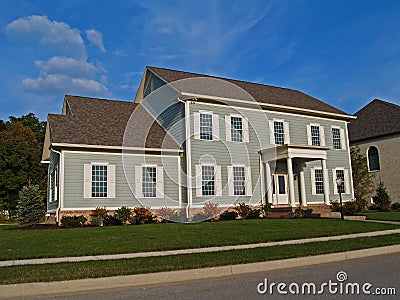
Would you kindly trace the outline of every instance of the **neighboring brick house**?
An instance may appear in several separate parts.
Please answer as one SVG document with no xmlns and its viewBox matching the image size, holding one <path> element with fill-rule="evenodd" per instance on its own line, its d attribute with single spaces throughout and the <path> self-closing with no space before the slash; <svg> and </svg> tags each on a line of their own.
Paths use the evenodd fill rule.
<svg viewBox="0 0 400 300">
<path fill-rule="evenodd" d="M 359 146 L 362 153 L 366 155 L 368 162 L 368 168 L 370 172 L 374 174 L 374 183 L 376 187 L 381 179 L 383 181 L 391 198 L 392 202 L 400 202 L 400 106 L 379 99 L 375 99 L 356 113 L 357 119 L 351 121 L 348 127 L 349 131 L 350 146 Z M 370 197 L 375 196 L 373 192 Z"/>
<path fill-rule="evenodd" d="M 209 201 L 226 207 L 243 202 L 254 205 L 267 201 L 275 205 L 294 207 L 301 205 L 318 206 L 328 205 L 331 200 L 338 200 L 339 196 L 335 180 L 340 176 L 344 181 L 341 192 L 345 201 L 354 198 L 352 182 L 347 124 L 354 117 L 321 101 L 299 91 L 259 84 L 147 66 L 134 102 L 129 102 L 72 96 L 65 96 L 62 115 L 49 115 L 42 162 L 49 164 L 49 183 L 48 212 L 57 216 L 57 220 L 64 214 L 88 212 L 96 207 L 104 207 L 113 211 L 122 205 L 131 207 L 142 205 L 158 208 L 164 207 L 183 208 L 188 212 L 193 208 L 199 208 Z"/>
</svg>

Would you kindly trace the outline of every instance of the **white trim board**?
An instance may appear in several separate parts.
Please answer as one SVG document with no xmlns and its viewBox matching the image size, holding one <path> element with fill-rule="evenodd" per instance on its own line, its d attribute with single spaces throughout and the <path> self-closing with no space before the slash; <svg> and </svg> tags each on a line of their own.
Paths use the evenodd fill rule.
<svg viewBox="0 0 400 300">
<path fill-rule="evenodd" d="M 51 147 L 63 147 L 78 148 L 82 148 L 103 149 L 115 150 L 136 151 L 144 151 L 163 152 L 167 152 L 176 153 L 178 154 L 183 152 L 183 150 L 181 149 L 173 149 L 151 148 L 132 147 L 114 146 L 95 145 L 85 144 L 80 144 L 58 143 L 52 143 Z"/>
</svg>

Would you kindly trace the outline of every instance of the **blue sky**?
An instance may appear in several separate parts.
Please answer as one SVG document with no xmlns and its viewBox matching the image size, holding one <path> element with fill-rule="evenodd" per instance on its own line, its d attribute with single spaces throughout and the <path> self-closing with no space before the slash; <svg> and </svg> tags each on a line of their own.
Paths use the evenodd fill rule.
<svg viewBox="0 0 400 300">
<path fill-rule="evenodd" d="M 72 94 L 124 100 L 133 100 L 145 66 L 150 65 L 268 84 L 300 90 L 350 113 L 354 113 L 374 97 L 400 104 L 400 1 L 315 1 L 290 0 L 282 1 L 108 1 L 99 0 L 37 1 L 1 0 L 0 8 L 0 118 L 4 120 L 10 115 L 19 116 L 33 111 L 43 121 L 49 113 L 60 113 L 64 94 Z"/>
</svg>

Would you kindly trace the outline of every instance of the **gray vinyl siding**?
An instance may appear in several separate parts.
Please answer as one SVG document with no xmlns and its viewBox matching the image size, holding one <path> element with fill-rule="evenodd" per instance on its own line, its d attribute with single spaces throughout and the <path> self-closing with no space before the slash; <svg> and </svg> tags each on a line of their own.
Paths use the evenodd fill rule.
<svg viewBox="0 0 400 300">
<path fill-rule="evenodd" d="M 195 166 L 207 161 L 215 161 L 215 165 L 221 165 L 222 188 L 222 197 L 216 197 L 212 199 L 208 197 L 197 197 L 195 187 L 192 192 L 194 205 L 201 205 L 206 201 L 216 202 L 222 205 L 230 205 L 234 203 L 244 202 L 252 204 L 259 204 L 261 200 L 259 161 L 259 150 L 274 147 L 270 142 L 270 133 L 268 120 L 279 119 L 289 123 L 290 144 L 307 145 L 307 126 L 311 123 L 317 123 L 324 127 L 326 146 L 332 148 L 327 153 L 327 165 L 331 200 L 337 200 L 338 195 L 334 195 L 332 169 L 339 167 L 349 170 L 350 194 L 343 195 L 344 200 L 352 199 L 352 189 L 353 191 L 351 176 L 348 147 L 344 150 L 333 150 L 331 126 L 339 126 L 345 130 L 345 135 L 347 140 L 346 122 L 338 120 L 310 117 L 302 115 L 286 114 L 266 111 L 241 109 L 238 107 L 216 106 L 198 102 L 190 105 L 191 123 L 191 152 L 193 177 L 197 174 Z M 240 164 L 250 165 L 252 178 L 253 196 L 229 197 L 227 182 L 227 165 Z M 201 111 L 211 111 L 219 116 L 219 141 L 194 140 L 193 113 Z M 249 128 L 249 143 L 226 142 L 225 115 L 240 114 L 248 118 Z M 306 164 L 305 171 L 306 196 L 308 203 L 323 203 L 323 195 L 312 195 L 311 174 L 310 168 L 314 166 L 321 166 L 321 161 L 314 161 Z M 300 198 L 299 179 L 299 165 L 294 162 L 293 167 L 296 180 L 294 181 L 296 201 L 298 203 Z M 283 167 L 278 170 L 285 172 L 287 162 L 282 162 Z M 197 184 L 193 178 L 193 186 Z"/>
<path fill-rule="evenodd" d="M 123 206 L 134 207 L 142 205 L 149 207 L 179 206 L 178 171 L 178 157 L 168 156 L 162 156 L 124 155 L 125 165 L 121 154 L 116 154 L 80 152 L 65 152 L 64 161 L 65 168 L 64 181 L 64 196 L 63 209 L 93 209 L 97 207 L 105 207 L 114 208 Z M 92 163 L 106 163 L 116 166 L 115 184 L 115 198 L 107 198 L 103 199 L 95 198 L 84 198 L 84 164 L 89 164 Z M 164 167 L 164 198 L 137 199 L 134 195 L 135 189 L 135 166 L 140 166 L 143 164 L 155 165 Z"/>
<path fill-rule="evenodd" d="M 142 104 L 147 110 L 173 138 L 176 140 L 179 145 L 182 145 L 185 139 L 185 122 L 184 117 L 185 115 L 184 104 L 177 100 L 178 94 L 173 88 L 168 85 L 164 85 L 159 89 L 155 91 L 145 98 L 143 99 Z"/>
<path fill-rule="evenodd" d="M 54 199 L 54 191 L 55 181 L 54 172 L 57 166 L 58 167 L 59 167 L 60 157 L 59 159 L 59 154 L 52 152 L 51 151 L 50 155 L 49 174 L 51 174 L 48 179 L 48 191 L 47 206 L 47 210 L 50 211 L 56 210 L 58 208 L 59 200 L 49 202 L 50 198 Z M 52 195 L 50 195 L 50 190 L 52 190 Z"/>
</svg>

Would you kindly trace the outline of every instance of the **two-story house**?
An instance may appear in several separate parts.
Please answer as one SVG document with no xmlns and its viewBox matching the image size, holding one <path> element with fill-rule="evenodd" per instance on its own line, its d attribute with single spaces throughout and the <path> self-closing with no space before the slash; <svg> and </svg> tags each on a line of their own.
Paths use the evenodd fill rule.
<svg viewBox="0 0 400 300">
<path fill-rule="evenodd" d="M 276 206 L 294 207 L 298 206 L 329 205 L 330 201 L 339 199 L 339 190 L 346 201 L 354 197 L 352 185 L 347 124 L 353 117 L 323 102 L 296 90 L 147 66 L 134 102 L 128 102 L 71 96 L 65 96 L 62 115 L 49 115 L 42 162 L 49 164 L 49 185 L 48 212 L 56 215 L 57 220 L 64 214 L 87 213 L 98 206 L 113 210 L 123 205 L 130 207 L 142 205 L 154 208 L 168 207 L 185 209 L 188 214 L 208 202 L 218 203 L 222 207 L 228 207 L 243 202 L 254 205 L 267 201 Z M 336 178 L 342 178 L 344 183 L 338 190 Z"/>
<path fill-rule="evenodd" d="M 349 128 L 350 145 L 359 147 L 361 151 L 367 158 L 368 169 L 371 174 L 376 188 L 380 181 L 383 181 L 391 198 L 392 202 L 400 202 L 400 161 L 399 157 L 400 149 L 400 106 L 392 103 L 377 99 L 375 99 L 355 113 L 357 119 L 350 121 Z M 368 198 L 372 198 L 376 193 L 374 190 Z"/>
</svg>

